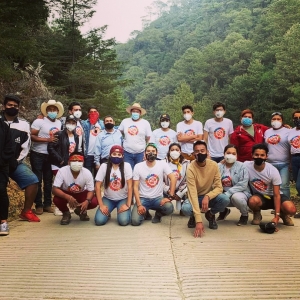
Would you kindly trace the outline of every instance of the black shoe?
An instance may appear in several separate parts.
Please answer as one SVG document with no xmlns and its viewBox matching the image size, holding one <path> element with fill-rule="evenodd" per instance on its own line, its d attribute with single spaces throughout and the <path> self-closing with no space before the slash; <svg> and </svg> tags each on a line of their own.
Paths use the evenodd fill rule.
<svg viewBox="0 0 300 300">
<path fill-rule="evenodd" d="M 300 213 L 299 212 L 295 214 L 294 217 L 295 218 L 300 218 Z"/>
<path fill-rule="evenodd" d="M 196 226 L 196 224 L 195 217 L 192 215 L 189 220 L 187 224 L 188 228 L 195 228 Z"/>
<path fill-rule="evenodd" d="M 231 210 L 229 208 L 225 208 L 225 209 L 224 211 L 219 213 L 219 215 L 217 219 L 217 221 L 221 221 L 226 219 L 226 217 L 230 214 Z"/>
<path fill-rule="evenodd" d="M 212 215 L 210 211 L 210 210 L 206 212 L 205 215 L 205 216 L 209 223 L 209 228 L 212 229 L 217 229 L 218 227 L 218 226 L 215 219 L 215 215 Z"/>
<path fill-rule="evenodd" d="M 161 217 L 162 217 L 160 213 L 156 212 L 155 211 L 155 215 L 153 219 L 152 218 L 152 223 L 160 223 L 161 221 Z"/>
<path fill-rule="evenodd" d="M 247 225 L 248 219 L 248 215 L 246 216 L 242 216 L 241 214 L 239 221 L 237 222 L 237 226 L 246 225 Z"/>
<path fill-rule="evenodd" d="M 144 217 L 144 220 L 152 220 L 152 216 L 147 209 Z"/>
<path fill-rule="evenodd" d="M 63 216 L 60 223 L 62 225 L 67 225 L 69 224 L 71 219 L 71 215 L 69 211 L 66 212 L 65 213 L 64 211 Z"/>
</svg>

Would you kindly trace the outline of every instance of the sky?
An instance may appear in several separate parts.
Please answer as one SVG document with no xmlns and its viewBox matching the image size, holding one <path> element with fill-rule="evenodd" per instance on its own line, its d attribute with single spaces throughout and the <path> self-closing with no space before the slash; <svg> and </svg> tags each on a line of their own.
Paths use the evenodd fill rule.
<svg viewBox="0 0 300 300">
<path fill-rule="evenodd" d="M 90 21 L 86 23 L 82 30 L 84 32 L 96 27 L 100 27 L 105 25 L 109 25 L 104 39 L 107 39 L 115 37 L 118 42 L 125 43 L 130 37 L 130 33 L 136 30 L 142 30 L 142 17 L 147 15 L 146 7 L 151 5 L 154 0 L 98 0 L 97 4 L 94 8 L 96 12 L 93 17 Z"/>
</svg>

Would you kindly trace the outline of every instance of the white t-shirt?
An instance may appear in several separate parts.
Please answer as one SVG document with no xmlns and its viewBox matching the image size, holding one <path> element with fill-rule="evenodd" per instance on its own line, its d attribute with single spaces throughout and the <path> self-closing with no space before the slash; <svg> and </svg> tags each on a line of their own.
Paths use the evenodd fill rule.
<svg viewBox="0 0 300 300">
<path fill-rule="evenodd" d="M 221 178 L 221 180 L 223 188 L 224 191 L 228 191 L 233 185 L 231 176 L 230 172 L 230 168 L 227 168 L 227 166 L 225 172 Z"/>
<path fill-rule="evenodd" d="M 158 153 L 157 157 L 160 159 L 165 159 L 166 156 L 168 152 L 170 144 L 177 142 L 177 134 L 174 130 L 170 129 L 168 131 L 164 131 L 160 128 L 155 130 L 154 130 L 152 135 L 150 139 L 150 142 L 152 142 L 156 144 L 158 148 Z"/>
<path fill-rule="evenodd" d="M 31 128 L 39 131 L 38 133 L 38 137 L 45 138 L 49 138 L 51 133 L 51 135 L 52 135 L 61 130 L 61 123 L 57 118 L 54 122 L 50 121 L 47 117 L 42 118 L 44 119 L 37 119 L 32 123 Z M 32 142 L 32 146 L 31 149 L 36 152 L 39 153 L 48 154 L 47 148 L 48 142 Z"/>
<path fill-rule="evenodd" d="M 163 196 L 164 180 L 164 174 L 168 175 L 172 173 L 172 171 L 166 162 L 162 160 L 161 161 L 157 161 L 153 167 L 148 167 L 146 161 L 144 161 L 135 165 L 133 175 L 133 180 L 139 180 L 139 191 L 140 197 L 151 199 Z"/>
<path fill-rule="evenodd" d="M 222 122 L 217 122 L 213 117 L 205 122 L 204 129 L 204 131 L 208 132 L 208 149 L 211 156 L 212 157 L 223 157 L 224 155 L 224 149 L 228 144 L 229 134 L 230 136 L 233 132 L 233 124 L 231 120 L 227 118 L 223 118 Z"/>
<path fill-rule="evenodd" d="M 94 191 L 94 180 L 91 172 L 87 169 L 83 167 L 78 175 L 76 179 L 74 179 L 74 178 L 69 165 L 63 167 L 59 169 L 56 175 L 53 185 L 54 186 L 62 189 L 62 190 L 74 193 L 79 193 L 85 191 L 85 190 L 90 191 Z"/>
<path fill-rule="evenodd" d="M 91 128 L 89 136 L 88 154 L 89 155 L 94 155 L 95 153 L 95 146 L 97 138 L 97 137 L 101 131 L 101 128 L 99 124 L 97 122 L 95 125 L 91 125 Z"/>
<path fill-rule="evenodd" d="M 177 134 L 181 133 L 185 135 L 203 134 L 203 126 L 201 122 L 200 121 L 192 120 L 194 121 L 190 124 L 186 124 L 185 121 L 179 122 L 176 127 Z M 182 152 L 185 153 L 189 154 L 193 153 L 193 143 L 189 143 L 189 142 L 186 143 L 182 142 L 181 144 Z"/>
<path fill-rule="evenodd" d="M 172 161 L 167 162 L 168 166 L 170 167 L 172 172 L 177 180 L 176 182 L 176 186 L 175 190 L 177 191 L 179 187 L 186 184 L 186 173 L 189 163 L 190 162 L 185 160 L 181 165 L 181 169 L 179 172 L 177 165 L 171 162 Z M 165 181 L 164 192 L 167 193 L 169 189 L 170 180 L 165 176 Z"/>
<path fill-rule="evenodd" d="M 124 162 L 124 168 L 125 184 L 123 188 L 121 186 L 121 173 L 119 167 L 117 170 L 111 169 L 110 176 L 110 183 L 108 188 L 104 189 L 104 196 L 111 200 L 116 201 L 127 198 L 128 196 L 128 191 L 127 180 L 131 179 L 132 177 L 132 171 L 130 163 Z M 105 177 L 107 168 L 107 164 L 103 163 L 100 167 L 95 178 L 96 181 L 100 181 L 103 182 L 103 187 L 104 185 Z"/>
<path fill-rule="evenodd" d="M 139 121 L 134 121 L 130 118 L 125 118 L 121 123 L 118 129 L 124 133 L 124 139 L 123 146 L 125 150 L 126 151 L 133 154 L 140 153 L 144 151 L 146 146 L 146 139 L 147 137 L 151 137 L 152 133 L 150 124 L 147 120 L 141 119 L 137 120 Z"/>
<path fill-rule="evenodd" d="M 265 164 L 265 168 L 260 172 L 256 171 L 254 168 L 254 162 L 252 161 L 245 161 L 244 164 L 247 169 L 248 169 L 249 175 L 249 181 L 251 189 L 254 194 L 257 193 L 263 195 L 268 195 L 273 196 L 273 186 L 276 185 L 281 185 L 282 181 L 281 180 L 280 174 L 279 172 L 274 166 L 267 162 Z"/>
<path fill-rule="evenodd" d="M 271 164 L 285 163 L 289 163 L 290 145 L 288 140 L 288 136 L 291 130 L 287 128 L 283 127 L 281 129 L 275 130 L 271 128 L 265 131 L 264 136 L 264 138 L 269 150 L 268 155 L 268 162 L 273 163 Z"/>
<path fill-rule="evenodd" d="M 83 140 L 83 128 L 80 121 L 78 119 L 77 124 L 75 130 L 75 131 L 79 138 L 78 148 L 78 152 L 82 152 L 83 148 L 82 150 Z M 86 152 L 86 149 L 85 150 Z"/>
<path fill-rule="evenodd" d="M 300 153 L 300 130 L 296 130 L 296 128 L 293 128 L 292 130 L 291 128 L 288 136 L 288 140 L 290 144 L 291 148 L 291 154 L 295 154 Z"/>
</svg>

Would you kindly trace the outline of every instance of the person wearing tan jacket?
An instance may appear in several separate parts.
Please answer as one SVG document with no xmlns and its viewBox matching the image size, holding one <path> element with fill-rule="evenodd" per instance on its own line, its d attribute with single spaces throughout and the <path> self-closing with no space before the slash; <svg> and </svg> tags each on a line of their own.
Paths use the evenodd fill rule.
<svg viewBox="0 0 300 300">
<path fill-rule="evenodd" d="M 210 229 L 217 229 L 218 227 L 215 218 L 215 214 L 223 211 L 229 203 L 228 198 L 223 193 L 223 189 L 220 174 L 217 163 L 207 158 L 208 153 L 207 148 L 207 144 L 203 141 L 196 141 L 193 146 L 193 153 L 195 157 L 195 160 L 191 162 L 187 170 L 187 174 L 188 200 L 185 201 L 182 206 L 182 210 L 183 214 L 190 217 L 188 224 L 188 228 L 195 228 L 194 237 L 203 236 L 204 230 L 201 214 L 201 208 L 205 213 L 205 218 L 208 220 Z"/>
</svg>

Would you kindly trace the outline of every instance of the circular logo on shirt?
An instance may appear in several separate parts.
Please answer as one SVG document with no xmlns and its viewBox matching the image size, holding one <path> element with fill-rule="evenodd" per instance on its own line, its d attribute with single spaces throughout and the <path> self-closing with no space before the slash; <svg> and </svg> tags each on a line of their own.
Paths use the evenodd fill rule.
<svg viewBox="0 0 300 300">
<path fill-rule="evenodd" d="M 184 132 L 186 134 L 184 135 L 190 136 L 191 135 L 195 135 L 195 131 L 193 129 L 189 129 Z"/>
<path fill-rule="evenodd" d="M 121 179 L 116 176 L 112 176 L 114 177 L 111 177 L 110 181 L 109 188 L 114 191 L 119 191 L 121 188 Z"/>
<path fill-rule="evenodd" d="M 102 130 L 98 127 L 94 127 L 94 128 L 90 130 L 90 132 L 93 136 L 97 136 L 101 131 Z"/>
<path fill-rule="evenodd" d="M 253 179 L 251 182 L 251 183 L 256 190 L 258 191 L 265 192 L 267 189 L 267 185 L 263 180 L 259 179 Z"/>
<path fill-rule="evenodd" d="M 232 187 L 232 180 L 230 176 L 224 176 L 221 178 L 222 184 L 222 186 L 225 187 Z"/>
<path fill-rule="evenodd" d="M 293 137 L 290 141 L 290 143 L 292 147 L 297 149 L 300 148 L 300 136 L 297 136 Z"/>
<path fill-rule="evenodd" d="M 128 127 L 128 134 L 132 135 L 133 136 L 137 135 L 139 131 L 138 130 L 137 126 L 133 125 L 132 125 Z"/>
<path fill-rule="evenodd" d="M 181 174 L 178 169 L 174 169 L 173 171 L 172 169 L 172 173 L 176 176 L 174 177 L 178 180 L 181 180 L 181 176 L 182 178 Z"/>
<path fill-rule="evenodd" d="M 162 146 L 166 146 L 170 144 L 170 142 L 171 142 L 169 137 L 167 136 L 162 136 L 159 138 L 159 142 Z"/>
<path fill-rule="evenodd" d="M 68 191 L 75 193 L 80 192 L 81 190 L 81 186 L 76 184 L 77 183 L 73 183 L 68 187 Z"/>
<path fill-rule="evenodd" d="M 49 134 L 49 135 L 53 135 L 59 131 L 60 130 L 56 127 L 52 127 L 51 129 L 50 127 Z"/>
<path fill-rule="evenodd" d="M 214 131 L 214 137 L 217 139 L 221 139 L 225 137 L 225 129 L 220 127 L 218 129 L 217 127 Z"/>
<path fill-rule="evenodd" d="M 147 186 L 151 188 L 154 188 L 159 183 L 159 179 L 158 175 L 154 174 L 150 174 L 146 177 L 145 181 Z"/>
<path fill-rule="evenodd" d="M 76 143 L 75 142 L 71 142 L 69 146 L 69 154 L 73 153 L 75 151 Z"/>
<path fill-rule="evenodd" d="M 276 134 L 273 135 L 267 138 L 267 143 L 273 145 L 275 145 L 279 143 L 281 139 L 280 135 Z"/>
<path fill-rule="evenodd" d="M 83 135 L 82 134 L 82 128 L 79 126 L 77 126 L 75 130 L 76 134 L 79 136 Z"/>
</svg>

